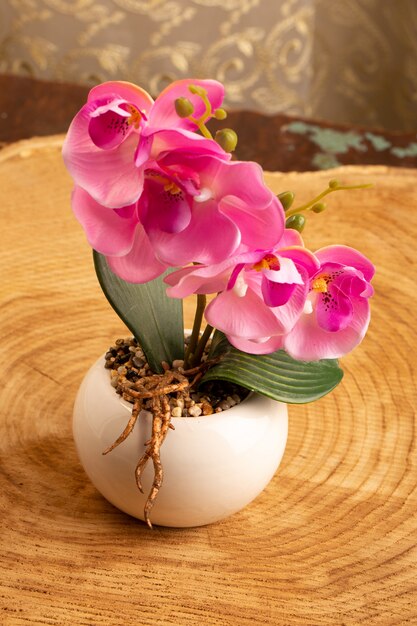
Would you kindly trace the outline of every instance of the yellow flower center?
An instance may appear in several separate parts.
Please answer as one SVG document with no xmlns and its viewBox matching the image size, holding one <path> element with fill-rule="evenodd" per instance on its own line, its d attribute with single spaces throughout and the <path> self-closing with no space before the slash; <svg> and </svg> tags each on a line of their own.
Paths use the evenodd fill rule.
<svg viewBox="0 0 417 626">
<path fill-rule="evenodd" d="M 164 191 L 166 191 L 172 194 L 173 195 L 179 194 L 181 193 L 181 189 L 172 181 L 167 181 L 164 185 Z"/>
<path fill-rule="evenodd" d="M 137 108 L 132 105 L 128 105 L 128 110 L 130 114 L 130 115 L 127 119 L 128 126 L 129 125 L 133 125 L 137 131 L 140 127 L 142 116 L 140 112 Z"/>
<path fill-rule="evenodd" d="M 326 293 L 328 290 L 328 285 L 327 287 L 330 277 L 327 275 L 323 275 L 318 277 L 313 281 L 312 285 L 312 289 L 317 292 L 320 293 Z"/>
<path fill-rule="evenodd" d="M 275 270 L 280 270 L 280 264 L 278 259 L 275 255 L 271 254 L 267 254 L 262 260 L 258 262 L 253 265 L 253 269 L 257 271 L 268 270 L 270 269 Z"/>
</svg>

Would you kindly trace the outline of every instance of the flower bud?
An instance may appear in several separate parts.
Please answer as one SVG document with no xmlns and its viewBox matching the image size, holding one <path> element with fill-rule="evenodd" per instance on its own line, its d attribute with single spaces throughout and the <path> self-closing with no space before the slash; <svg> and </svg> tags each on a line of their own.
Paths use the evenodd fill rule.
<svg viewBox="0 0 417 626">
<path fill-rule="evenodd" d="M 334 189 L 338 187 L 339 185 L 339 181 L 336 179 L 331 179 L 328 184 L 328 185 L 330 189 Z"/>
<path fill-rule="evenodd" d="M 320 213 L 326 209 L 326 204 L 322 202 L 321 202 L 314 204 L 311 210 L 315 213 Z"/>
<path fill-rule="evenodd" d="M 175 109 L 178 116 L 182 118 L 186 118 L 190 116 L 194 111 L 194 107 L 192 103 L 189 99 L 184 97 L 180 97 L 175 100 Z"/>
<path fill-rule="evenodd" d="M 189 85 L 188 90 L 194 95 L 198 95 L 201 97 L 207 95 L 207 90 L 204 88 L 197 85 Z"/>
<path fill-rule="evenodd" d="M 218 120 L 222 120 L 226 119 L 227 115 L 227 113 L 224 108 L 219 108 L 214 111 L 214 117 Z"/>
<path fill-rule="evenodd" d="M 287 219 L 285 224 L 286 228 L 293 229 L 299 232 L 300 234 L 303 230 L 305 225 L 306 220 L 304 216 L 300 214 L 296 214 L 292 216 L 291 216 Z"/>
<path fill-rule="evenodd" d="M 234 151 L 236 147 L 238 140 L 237 135 L 234 130 L 230 129 L 223 129 L 218 131 L 217 130 L 215 137 L 215 141 L 223 148 L 225 152 L 229 153 Z"/>
<path fill-rule="evenodd" d="M 294 192 L 290 191 L 286 191 L 281 193 L 277 196 L 283 207 L 285 211 L 289 209 L 292 206 L 295 196 Z"/>
</svg>

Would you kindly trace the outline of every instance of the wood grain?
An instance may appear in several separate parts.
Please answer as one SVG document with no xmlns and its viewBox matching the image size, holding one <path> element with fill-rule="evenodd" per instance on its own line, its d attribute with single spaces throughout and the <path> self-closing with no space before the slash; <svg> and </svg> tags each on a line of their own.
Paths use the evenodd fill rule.
<svg viewBox="0 0 417 626">
<path fill-rule="evenodd" d="M 3 366 L 0 414 L 0 484 L 1 530 L 0 624 L 15 624 L 184 626 L 197 623 L 203 626 L 405 624 L 417 624 L 417 458 L 414 421 L 416 389 L 415 291 L 416 209 L 416 172 L 378 167 L 346 167 L 331 173 L 346 182 L 374 181 L 375 190 L 334 194 L 329 212 L 313 217 L 305 239 L 314 247 L 336 241 L 358 247 L 377 264 L 372 324 L 363 345 L 344 360 L 345 379 L 333 394 L 314 404 L 290 408 L 289 441 L 282 465 L 267 489 L 243 512 L 212 526 L 187 530 L 157 528 L 154 532 L 113 508 L 91 486 L 77 460 L 71 436 L 71 411 L 76 390 L 86 369 L 124 329 L 102 295 L 94 275 L 90 251 L 69 207 L 71 183 L 60 159 L 61 136 L 14 144 L 0 152 L 1 283 L 0 335 Z M 301 200 L 324 188 L 329 173 L 271 174 L 266 178 L 274 190 L 295 189 Z M 186 304 L 189 322 L 192 304 Z"/>
</svg>

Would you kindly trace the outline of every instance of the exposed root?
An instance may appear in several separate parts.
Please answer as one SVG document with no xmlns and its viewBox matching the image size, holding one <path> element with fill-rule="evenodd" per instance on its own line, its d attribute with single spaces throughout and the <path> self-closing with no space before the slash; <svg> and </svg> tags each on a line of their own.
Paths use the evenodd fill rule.
<svg viewBox="0 0 417 626">
<path fill-rule="evenodd" d="M 102 453 L 107 454 L 124 441 L 133 430 L 145 400 L 152 404 L 146 408 L 152 412 L 152 433 L 150 439 L 145 443 L 146 449 L 137 464 L 135 471 L 136 482 L 139 490 L 143 493 L 142 478 L 143 472 L 149 460 L 152 459 L 154 471 L 154 479 L 144 507 L 144 516 L 146 522 L 151 529 L 150 513 L 163 481 L 163 469 L 160 456 L 160 450 L 169 430 L 174 428 L 171 422 L 172 412 L 170 397 L 180 398 L 184 401 L 191 400 L 190 393 L 201 378 L 205 370 L 212 365 L 214 361 L 205 362 L 199 366 L 185 371 L 168 369 L 162 374 L 144 376 L 134 383 L 123 376 L 119 377 L 116 389 L 122 397 L 133 402 L 132 414 L 124 430 L 114 443 Z"/>
</svg>

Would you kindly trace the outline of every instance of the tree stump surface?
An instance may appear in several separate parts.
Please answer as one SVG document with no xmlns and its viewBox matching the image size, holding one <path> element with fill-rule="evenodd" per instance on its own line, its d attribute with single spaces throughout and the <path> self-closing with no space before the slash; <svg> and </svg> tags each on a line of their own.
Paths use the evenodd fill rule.
<svg viewBox="0 0 417 626">
<path fill-rule="evenodd" d="M 415 171 L 375 166 L 347 166 L 330 172 L 266 174 L 267 182 L 275 192 L 293 189 L 300 203 L 324 189 L 330 176 L 348 183 L 375 182 L 373 190 L 334 193 L 326 213 L 309 217 L 304 239 L 312 249 L 333 243 L 352 245 L 371 258 L 377 268 L 370 330 L 361 346 L 341 361 L 346 377 L 332 394 L 313 404 L 290 407 L 289 439 L 282 464 L 266 490 L 242 512 L 211 526 L 184 530 L 157 528 L 152 532 L 142 523 L 114 509 L 91 485 L 78 462 L 71 434 L 71 412 L 76 391 L 87 368 L 117 338 L 128 334 L 103 296 L 95 276 L 89 246 L 69 207 L 72 183 L 61 161 L 62 135 L 21 141 L 0 151 L 1 352 L 3 360 L 0 411 L 0 496 L 1 518 L 0 553 L 0 624 L 66 625 L 233 626 L 374 625 L 417 624 L 417 456 L 414 420 L 416 390 L 415 271 L 417 196 Z M 186 302 L 186 321 L 190 326 L 194 302 Z"/>
</svg>

